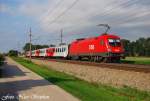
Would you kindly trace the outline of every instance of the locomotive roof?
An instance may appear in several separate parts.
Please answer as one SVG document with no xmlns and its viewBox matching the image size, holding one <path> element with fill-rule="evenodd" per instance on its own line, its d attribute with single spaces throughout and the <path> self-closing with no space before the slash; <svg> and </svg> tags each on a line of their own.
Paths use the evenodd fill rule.
<svg viewBox="0 0 150 101">
<path fill-rule="evenodd" d="M 105 34 L 101 34 L 100 36 L 93 37 L 83 38 L 77 39 L 73 42 L 76 42 L 88 39 L 92 39 L 102 37 L 102 36 L 106 37 L 110 36 L 108 37 L 115 37 L 120 38 L 116 35 L 112 34 L 108 34 L 104 33 Z"/>
</svg>

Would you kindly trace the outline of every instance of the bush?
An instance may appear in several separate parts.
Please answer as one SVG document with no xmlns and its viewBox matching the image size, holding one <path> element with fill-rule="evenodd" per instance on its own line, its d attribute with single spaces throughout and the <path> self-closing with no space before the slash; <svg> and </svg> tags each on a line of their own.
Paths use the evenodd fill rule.
<svg viewBox="0 0 150 101">
<path fill-rule="evenodd" d="M 10 56 L 16 56 L 14 57 L 18 56 L 18 51 L 16 50 L 10 50 L 8 54 Z"/>
<path fill-rule="evenodd" d="M 0 54 L 0 62 L 3 62 L 5 60 L 4 55 Z"/>
</svg>

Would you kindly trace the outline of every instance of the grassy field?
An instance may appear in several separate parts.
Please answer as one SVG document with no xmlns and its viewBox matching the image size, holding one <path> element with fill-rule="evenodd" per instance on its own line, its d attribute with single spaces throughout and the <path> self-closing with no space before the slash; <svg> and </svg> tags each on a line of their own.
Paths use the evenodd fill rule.
<svg viewBox="0 0 150 101">
<path fill-rule="evenodd" d="M 43 66 L 40 66 L 33 63 L 27 60 L 25 60 L 22 58 L 12 58 L 16 61 L 29 69 L 33 71 L 47 80 L 57 85 L 65 90 L 83 101 L 150 101 L 150 92 L 143 91 L 139 91 L 139 90 L 127 87 L 119 88 L 115 88 L 108 86 L 93 83 L 89 83 L 85 81 L 79 79 L 73 76 L 60 72 L 55 71 L 47 68 L 48 67 Z"/>
<path fill-rule="evenodd" d="M 120 60 L 124 63 L 137 64 L 143 64 L 150 65 L 150 57 L 125 57 L 127 58 Z"/>
</svg>

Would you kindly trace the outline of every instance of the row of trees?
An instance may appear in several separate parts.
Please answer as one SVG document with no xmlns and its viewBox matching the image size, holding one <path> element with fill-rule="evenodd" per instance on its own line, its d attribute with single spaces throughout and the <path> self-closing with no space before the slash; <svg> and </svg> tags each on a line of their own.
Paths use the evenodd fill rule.
<svg viewBox="0 0 150 101">
<path fill-rule="evenodd" d="M 0 65 L 2 65 L 4 60 L 5 60 L 4 55 L 0 53 Z"/>
<path fill-rule="evenodd" d="M 126 50 L 126 55 L 129 56 L 150 56 L 150 37 L 148 38 L 139 38 L 139 39 L 135 41 L 131 41 L 124 39 L 123 38 L 122 42 L 124 46 L 125 52 Z"/>
<path fill-rule="evenodd" d="M 10 56 L 18 56 L 19 54 L 20 53 L 16 50 L 10 50 L 7 55 Z"/>
<path fill-rule="evenodd" d="M 31 44 L 31 50 L 41 49 L 44 48 L 48 48 L 50 46 L 46 45 L 35 45 Z M 26 43 L 24 47 L 23 48 L 24 51 L 29 51 L 30 49 L 30 43 Z"/>
</svg>

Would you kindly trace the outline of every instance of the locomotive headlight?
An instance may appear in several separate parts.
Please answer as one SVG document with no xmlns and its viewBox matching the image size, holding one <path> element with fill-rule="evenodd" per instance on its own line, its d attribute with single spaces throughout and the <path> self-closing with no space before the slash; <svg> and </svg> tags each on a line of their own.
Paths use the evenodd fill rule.
<svg viewBox="0 0 150 101">
<path fill-rule="evenodd" d="M 108 52 L 111 52 L 112 51 L 109 47 L 108 50 Z"/>
</svg>

